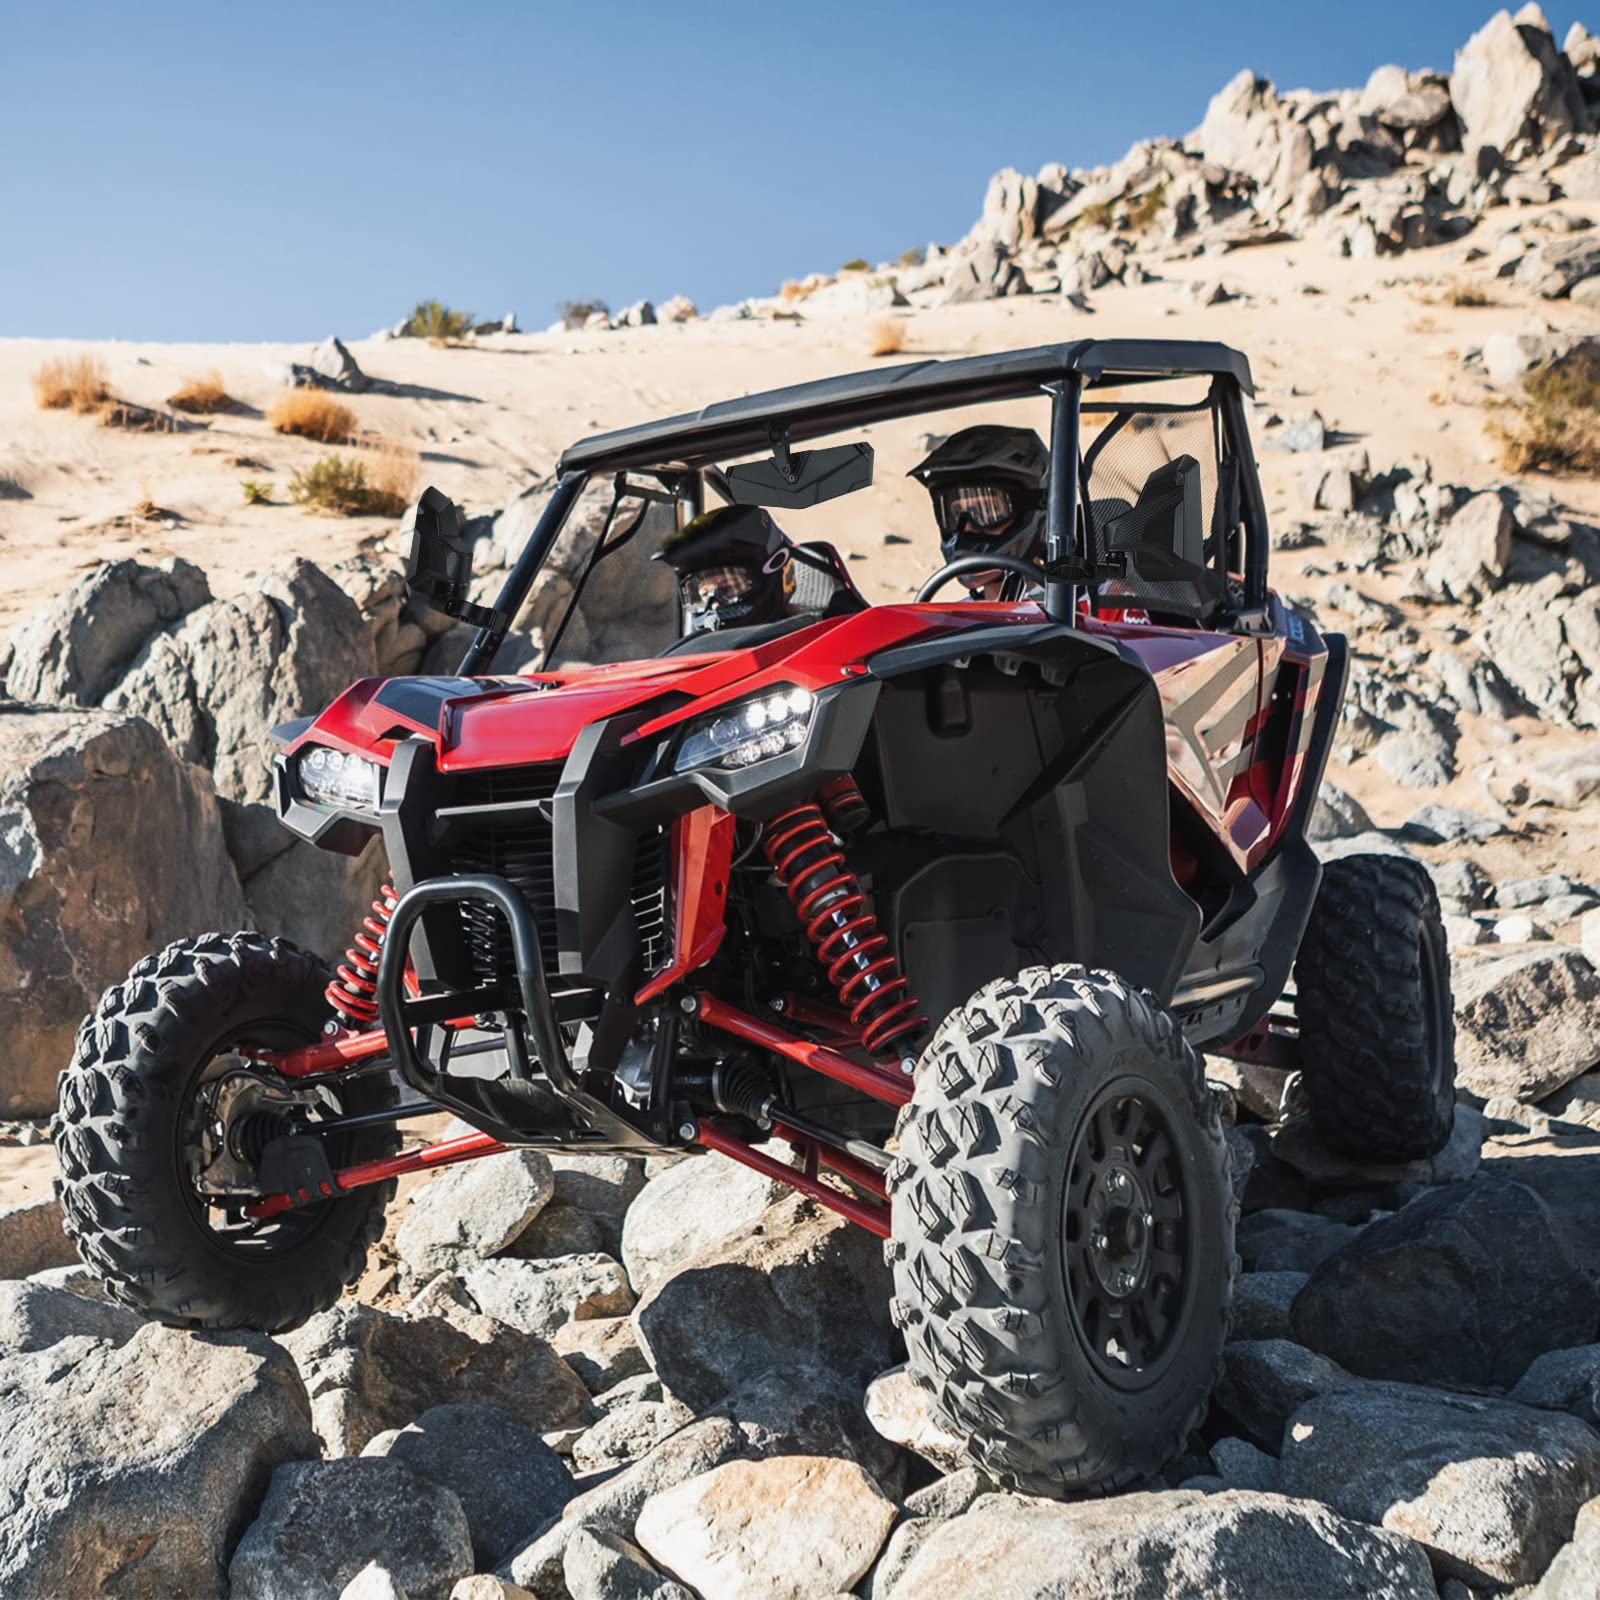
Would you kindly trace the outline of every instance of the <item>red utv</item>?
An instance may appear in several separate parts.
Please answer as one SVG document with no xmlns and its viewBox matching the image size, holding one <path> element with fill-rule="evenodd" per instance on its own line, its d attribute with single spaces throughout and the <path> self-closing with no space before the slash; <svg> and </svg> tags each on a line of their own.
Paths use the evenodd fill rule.
<svg viewBox="0 0 1600 1600">
<path fill-rule="evenodd" d="M 1426 1157 L 1449 1136 L 1454 1074 L 1446 954 L 1430 878 L 1409 859 L 1351 856 L 1322 870 L 1304 838 L 1344 692 L 1345 647 L 1269 591 L 1267 521 L 1245 422 L 1246 359 L 1218 343 L 1096 340 L 862 373 L 747 397 L 582 442 L 563 455 L 554 494 L 491 610 L 473 606 L 454 507 L 431 491 L 416 511 L 412 587 L 481 628 L 455 677 L 360 681 L 317 717 L 280 731 L 277 804 L 287 827 L 326 849 L 356 853 L 380 832 L 393 877 L 340 964 L 253 933 L 202 935 L 144 959 L 85 1023 L 62 1081 L 55 1134 L 68 1230 L 119 1301 L 182 1327 L 287 1329 L 331 1302 L 358 1274 L 397 1176 L 521 1146 L 645 1154 L 713 1150 L 790 1184 L 885 1239 L 911 1368 L 978 1465 L 1036 1493 L 1121 1486 L 1160 1469 L 1202 1417 L 1228 1326 L 1236 1206 L 1221 1118 L 1198 1051 L 1300 1069 L 1323 1138 L 1369 1159 Z M 996 556 L 1023 599 L 937 597 L 973 559 L 934 572 L 912 603 L 836 606 L 847 571 L 825 548 L 807 560 L 810 599 L 781 621 L 679 640 L 670 607 L 653 657 L 606 663 L 594 596 L 661 593 L 650 520 L 681 526 L 717 500 L 800 512 L 870 481 L 872 446 L 801 442 L 925 413 L 1030 397 L 1050 410 L 1043 560 Z M 605 476 L 615 496 L 540 668 L 496 677 L 494 658 L 587 482 Z M 443 1107 L 480 1131 L 401 1153 L 399 1123 Z"/>
</svg>

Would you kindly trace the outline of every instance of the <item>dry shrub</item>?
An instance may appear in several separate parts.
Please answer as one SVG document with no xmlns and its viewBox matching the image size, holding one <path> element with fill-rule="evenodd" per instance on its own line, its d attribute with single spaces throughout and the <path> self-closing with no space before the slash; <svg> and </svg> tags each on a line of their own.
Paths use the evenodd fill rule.
<svg viewBox="0 0 1600 1600">
<path fill-rule="evenodd" d="M 102 426 L 121 429 L 125 431 L 149 433 L 171 433 L 179 431 L 181 425 L 176 417 L 153 408 L 123 400 L 113 399 L 102 404 L 97 411 L 98 421 Z"/>
<path fill-rule="evenodd" d="M 224 388 L 220 372 L 214 368 L 206 377 L 187 377 L 178 391 L 168 397 L 167 404 L 176 410 L 196 414 L 209 414 L 229 412 L 235 409 L 236 403 Z"/>
<path fill-rule="evenodd" d="M 1443 297 L 1444 303 L 1452 307 L 1465 308 L 1480 308 L 1493 306 L 1499 303 L 1484 289 L 1474 284 L 1457 283 L 1451 285 L 1446 289 Z"/>
<path fill-rule="evenodd" d="M 782 283 L 779 292 L 779 297 L 785 304 L 792 304 L 806 298 L 809 291 L 797 280 L 787 280 Z"/>
<path fill-rule="evenodd" d="M 869 354 L 875 358 L 899 353 L 905 348 L 907 337 L 907 324 L 901 319 L 887 317 L 876 320 L 869 325 Z"/>
<path fill-rule="evenodd" d="M 36 402 L 42 409 L 69 409 L 78 414 L 97 412 L 112 396 L 102 363 L 92 357 L 81 356 L 76 358 L 47 362 L 34 373 L 32 381 Z"/>
<path fill-rule="evenodd" d="M 254 479 L 247 479 L 242 481 L 240 485 L 246 505 L 270 505 L 272 501 L 273 485 Z"/>
<path fill-rule="evenodd" d="M 422 464 L 418 452 L 409 446 L 391 439 L 379 439 L 373 446 L 364 467 L 367 490 L 367 509 L 370 513 L 392 516 L 402 516 L 415 497 Z"/>
<path fill-rule="evenodd" d="M 385 439 L 364 455 L 325 457 L 291 476 L 289 487 L 290 500 L 304 508 L 342 515 L 401 515 L 411 502 L 420 470 L 420 457 L 408 447 Z"/>
<path fill-rule="evenodd" d="M 469 311 L 454 310 L 437 299 L 430 299 L 417 304 L 403 326 L 403 336 L 425 338 L 440 346 L 451 344 L 463 339 L 474 327 L 474 314 Z"/>
<path fill-rule="evenodd" d="M 1585 349 L 1525 376 L 1521 400 L 1514 403 L 1515 419 L 1509 427 L 1494 421 L 1489 427 L 1499 442 L 1502 462 L 1510 471 L 1523 472 L 1539 469 L 1600 472 L 1600 358 Z"/>
<path fill-rule="evenodd" d="M 340 443 L 350 438 L 356 427 L 356 417 L 351 409 L 322 391 L 309 389 L 292 389 L 284 392 L 267 413 L 267 422 L 278 432 L 306 437 L 322 443 Z"/>
</svg>

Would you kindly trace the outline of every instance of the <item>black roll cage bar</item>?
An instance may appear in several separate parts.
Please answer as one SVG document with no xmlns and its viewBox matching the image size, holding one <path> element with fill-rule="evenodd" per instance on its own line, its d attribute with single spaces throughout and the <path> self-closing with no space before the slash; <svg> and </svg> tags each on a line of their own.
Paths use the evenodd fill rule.
<svg viewBox="0 0 1600 1600">
<path fill-rule="evenodd" d="M 717 461 L 764 448 L 771 426 L 783 425 L 792 439 L 818 437 L 875 421 L 901 419 L 964 405 L 1047 393 L 1051 398 L 1051 460 L 1078 462 L 1078 471 L 1051 473 L 1046 510 L 1045 612 L 1053 622 L 1074 625 L 1080 581 L 1092 577 L 1077 558 L 1082 485 L 1081 417 L 1084 388 L 1132 385 L 1208 375 L 1223 437 L 1218 441 L 1234 467 L 1246 539 L 1242 611 L 1260 613 L 1267 600 L 1268 527 L 1265 505 L 1244 413 L 1243 396 L 1254 389 L 1245 357 L 1225 345 L 1184 341 L 1080 341 L 1074 344 L 946 362 L 932 361 L 807 384 L 709 407 L 698 414 L 596 436 L 567 450 L 559 460 L 557 485 L 497 595 L 494 609 L 506 620 L 480 629 L 457 669 L 462 676 L 486 674 L 583 489 L 598 472 L 614 472 L 620 500 L 629 469 L 651 473 L 676 498 L 680 523 L 704 508 L 704 481 L 723 482 Z"/>
</svg>

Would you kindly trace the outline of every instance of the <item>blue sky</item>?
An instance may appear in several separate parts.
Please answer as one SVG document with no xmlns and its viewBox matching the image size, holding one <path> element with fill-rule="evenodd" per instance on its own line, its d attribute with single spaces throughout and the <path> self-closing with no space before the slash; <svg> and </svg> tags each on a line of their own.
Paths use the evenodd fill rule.
<svg viewBox="0 0 1600 1600">
<path fill-rule="evenodd" d="M 1358 85 L 1381 62 L 1449 68 L 1455 49 L 1491 12 L 1488 2 L 1351 0 L 1331 7 L 1275 3 L 947 3 L 680 4 L 338 3 L 75 4 L 72 0 L 10 0 L 0 7 L 0 220 L 0 335 L 226 340 L 362 337 L 428 296 L 540 328 L 562 298 L 598 296 L 615 305 L 685 291 L 706 308 L 859 255 L 874 259 L 966 231 L 993 170 L 1106 162 L 1142 135 L 1181 135 L 1198 124 L 1209 96 L 1243 65 L 1290 87 Z M 1559 41 L 1573 14 L 1550 13 Z"/>
</svg>

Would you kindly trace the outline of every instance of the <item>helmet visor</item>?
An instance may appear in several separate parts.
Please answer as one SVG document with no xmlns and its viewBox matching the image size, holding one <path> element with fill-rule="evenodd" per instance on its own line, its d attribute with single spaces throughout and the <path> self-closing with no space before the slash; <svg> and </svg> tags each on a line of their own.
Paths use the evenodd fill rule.
<svg viewBox="0 0 1600 1600">
<path fill-rule="evenodd" d="M 1008 489 L 997 485 L 962 485 L 939 490 L 935 497 L 938 520 L 942 531 L 947 535 L 969 534 L 984 538 L 996 536 L 1008 530 L 1018 513 L 1014 497 Z"/>
<path fill-rule="evenodd" d="M 757 574 L 747 567 L 723 566 L 702 569 L 685 575 L 682 581 L 683 602 L 691 611 L 718 610 L 748 599 L 756 586 Z"/>
</svg>

